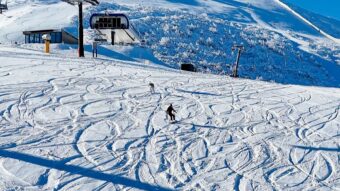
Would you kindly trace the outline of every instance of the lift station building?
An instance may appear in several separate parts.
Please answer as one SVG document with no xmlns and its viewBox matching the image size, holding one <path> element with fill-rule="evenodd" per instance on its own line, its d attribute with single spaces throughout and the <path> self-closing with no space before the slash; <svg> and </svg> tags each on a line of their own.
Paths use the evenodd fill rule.
<svg viewBox="0 0 340 191">
<path fill-rule="evenodd" d="M 44 41 L 41 37 L 45 34 L 49 34 L 51 37 L 51 43 L 59 43 L 72 44 L 76 44 L 78 43 L 78 39 L 71 34 L 62 29 L 48 29 L 44 30 L 37 30 L 27 31 L 23 31 L 23 33 L 25 36 L 25 42 L 26 44 L 33 43 L 44 43 Z"/>
<path fill-rule="evenodd" d="M 119 13 L 117 14 L 93 14 L 90 18 L 90 25 L 91 29 L 94 29 L 99 37 L 99 38 L 104 39 L 110 42 L 111 42 L 112 45 L 117 44 L 133 44 L 140 43 L 140 41 L 138 33 L 131 24 L 128 17 L 124 14 Z"/>
</svg>

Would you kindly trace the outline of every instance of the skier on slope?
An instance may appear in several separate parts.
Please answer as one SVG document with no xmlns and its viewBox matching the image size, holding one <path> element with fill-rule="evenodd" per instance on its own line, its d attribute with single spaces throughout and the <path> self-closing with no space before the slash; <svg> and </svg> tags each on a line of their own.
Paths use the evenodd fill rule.
<svg viewBox="0 0 340 191">
<path fill-rule="evenodd" d="M 155 93 L 155 87 L 154 83 L 150 82 L 149 85 L 150 89 L 150 93 L 153 94 Z"/>
<path fill-rule="evenodd" d="M 175 116 L 173 112 L 175 112 L 176 114 L 176 112 L 173 107 L 171 103 L 170 105 L 167 109 L 166 111 L 167 115 L 171 116 L 170 117 L 170 121 L 175 121 Z"/>
</svg>

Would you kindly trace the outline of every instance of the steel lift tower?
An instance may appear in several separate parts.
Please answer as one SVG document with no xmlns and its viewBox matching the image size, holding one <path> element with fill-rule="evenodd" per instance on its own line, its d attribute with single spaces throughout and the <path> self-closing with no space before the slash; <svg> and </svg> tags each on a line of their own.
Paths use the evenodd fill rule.
<svg viewBox="0 0 340 191">
<path fill-rule="evenodd" d="M 92 5 L 98 5 L 99 3 L 99 1 L 97 0 L 61 0 L 68 3 L 72 5 L 78 5 L 78 56 L 80 57 L 84 57 L 84 41 L 83 24 L 83 3 L 88 3 Z"/>
<path fill-rule="evenodd" d="M 236 61 L 234 65 L 232 73 L 232 77 L 238 77 L 238 70 L 239 62 L 242 50 L 243 52 L 244 50 L 244 46 L 242 45 L 235 45 L 232 47 L 232 51 L 237 50 L 238 52 Z"/>
</svg>

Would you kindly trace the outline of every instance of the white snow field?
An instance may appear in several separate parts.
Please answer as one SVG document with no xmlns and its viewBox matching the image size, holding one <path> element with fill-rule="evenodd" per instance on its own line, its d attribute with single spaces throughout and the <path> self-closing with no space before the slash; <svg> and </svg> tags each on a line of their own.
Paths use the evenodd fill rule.
<svg viewBox="0 0 340 191">
<path fill-rule="evenodd" d="M 340 128 L 340 88 L 330 88 L 284 85 L 251 80 L 234 79 L 224 76 L 176 71 L 151 64 L 114 60 L 103 57 L 95 60 L 89 59 L 77 59 L 57 53 L 47 56 L 39 51 L 1 45 L 0 54 L 0 190 L 173 190 L 340 190 L 340 154 L 339 136 Z M 174 104 L 178 123 L 170 124 L 166 118 L 165 111 L 170 102 Z M 149 93 L 148 82 L 153 82 L 156 87 L 156 94 Z"/>
<path fill-rule="evenodd" d="M 256 191 L 279 190 L 340 190 L 340 45 L 321 34 L 274 0 L 152 0 L 102 0 L 98 7 L 85 7 L 84 17 L 86 58 L 76 58 L 77 50 L 75 46 L 61 45 L 52 45 L 51 54 L 43 54 L 43 44 L 22 44 L 24 37 L 21 31 L 65 27 L 74 32 L 77 25 L 76 8 L 57 0 L 8 0 L 9 10 L 0 16 L 0 191 L 25 190 L 108 190 L 181 190 Z M 145 42 L 145 46 L 118 46 L 100 45 L 98 59 L 91 59 L 90 44 L 94 33 L 87 25 L 91 13 L 118 12 L 127 14 Z M 240 76 L 251 79 L 235 79 L 225 75 L 235 58 L 230 49 L 233 44 L 243 44 L 246 48 L 241 57 Z M 176 110 L 177 123 L 169 123 L 164 110 L 172 103 Z M 193 63 L 198 69 L 198 73 L 182 72 L 174 69 L 187 62 Z M 327 32 L 336 25 L 328 26 L 326 21 L 316 25 Z M 156 93 L 150 94 L 149 82 L 155 83 Z M 301 16 L 307 15 L 299 10 Z"/>
</svg>

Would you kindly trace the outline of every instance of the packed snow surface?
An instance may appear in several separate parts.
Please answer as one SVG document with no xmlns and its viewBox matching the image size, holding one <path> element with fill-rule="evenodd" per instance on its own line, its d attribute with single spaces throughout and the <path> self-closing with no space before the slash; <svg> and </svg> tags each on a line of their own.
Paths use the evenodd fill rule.
<svg viewBox="0 0 340 191">
<path fill-rule="evenodd" d="M 58 0 L 8 0 L 9 9 L 0 18 L 0 190 L 208 190 L 340 190 L 340 114 L 340 45 L 321 34 L 290 11 L 273 0 L 156 0 L 152 1 L 104 0 L 96 7 L 84 6 L 86 58 L 78 59 L 76 46 L 52 45 L 50 54 L 44 54 L 42 44 L 22 44 L 24 37 L 21 31 L 65 27 L 73 33 L 77 33 L 76 8 Z M 99 45 L 98 59 L 90 59 L 90 43 L 95 36 L 95 31 L 89 29 L 89 16 L 98 13 L 120 12 L 127 14 L 140 35 L 146 42 L 143 47 Z M 251 79 L 234 79 L 225 75 L 237 56 L 229 50 L 233 44 L 243 44 L 246 48 L 240 60 L 240 76 Z M 182 63 L 194 63 L 200 72 L 192 73 L 175 70 Z M 172 102 L 176 111 L 176 123 L 170 123 L 165 111 Z M 155 83 L 156 93 L 150 93 L 149 82 Z M 329 21 L 327 20 L 317 27 L 325 27 Z M 301 17 L 307 15 L 298 11 Z M 321 28 L 329 33 L 329 28 Z"/>
<path fill-rule="evenodd" d="M 1 45 L 0 50 L 0 180 L 0 190 L 22 189 L 30 190 L 126 190 L 124 188 L 154 190 L 178 189 L 191 190 L 335 190 L 340 188 L 339 170 L 340 90 L 335 88 L 310 87 L 278 84 L 251 80 L 234 79 L 226 76 L 181 72 L 150 64 L 142 64 L 138 62 L 113 60 L 105 57 L 97 59 L 75 59 L 70 56 L 72 51 L 62 51 L 47 56 L 39 51 Z M 177 111 L 177 123 L 170 123 L 164 112 L 171 102 Z M 148 82 L 154 82 L 157 93 L 150 94 Z"/>
</svg>

